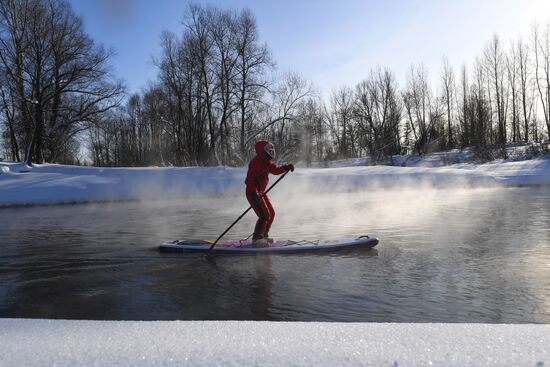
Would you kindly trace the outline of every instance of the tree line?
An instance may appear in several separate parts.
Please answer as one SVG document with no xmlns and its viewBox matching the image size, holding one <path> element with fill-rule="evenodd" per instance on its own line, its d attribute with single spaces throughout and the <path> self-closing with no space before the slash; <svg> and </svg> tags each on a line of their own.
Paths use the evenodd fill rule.
<svg viewBox="0 0 550 367">
<path fill-rule="evenodd" d="M 257 24 L 251 12 L 247 10 L 237 11 L 192 5 L 188 7 L 181 36 L 166 31 L 161 34 L 162 53 L 155 61 L 159 74 L 158 80 L 147 88 L 143 93 L 130 96 L 126 105 L 105 118 L 100 125 L 89 130 L 94 163 L 101 165 L 239 165 L 249 159 L 252 139 L 269 136 L 279 147 L 291 147 L 296 144 L 291 131 L 302 102 L 313 95 L 311 86 L 297 74 L 287 74 L 277 80 L 273 79 L 274 60 L 267 46 L 259 41 Z"/>
<path fill-rule="evenodd" d="M 387 156 L 471 147 L 487 160 L 502 152 L 507 143 L 547 142 L 550 130 L 550 25 L 534 26 L 527 40 L 521 39 L 505 44 L 495 35 L 472 65 L 456 71 L 445 58 L 434 86 L 423 64 L 411 66 L 404 84 L 400 86 L 393 72 L 383 66 L 365 72 L 366 78 L 353 87 L 346 86 L 332 92 L 327 102 L 320 98 L 312 83 L 295 73 L 277 74 L 275 61 L 267 45 L 260 41 L 257 22 L 249 10 L 230 10 L 192 4 L 187 5 L 180 35 L 164 31 L 160 36 L 162 52 L 154 61 L 159 77 L 141 92 L 126 97 L 122 83 L 110 74 L 108 66 L 113 54 L 94 42 L 84 31 L 81 18 L 77 17 L 66 0 L 2 0 L 0 7 L 0 113 L 4 156 L 14 161 L 76 163 L 87 160 L 98 166 L 189 165 L 242 165 L 250 159 L 254 141 L 267 138 L 275 143 L 282 159 L 306 162 L 369 156 L 373 162 L 384 162 Z M 90 157 L 81 157 L 83 144 Z"/>
</svg>

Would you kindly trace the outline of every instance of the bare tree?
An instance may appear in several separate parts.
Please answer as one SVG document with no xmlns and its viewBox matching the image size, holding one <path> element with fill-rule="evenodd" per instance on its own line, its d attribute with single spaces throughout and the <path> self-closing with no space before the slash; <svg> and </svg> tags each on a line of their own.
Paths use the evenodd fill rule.
<svg viewBox="0 0 550 367">
<path fill-rule="evenodd" d="M 521 140 L 520 135 L 520 123 L 519 119 L 520 115 L 519 110 L 519 80 L 520 78 L 519 73 L 520 69 L 519 62 L 519 56 L 513 43 L 512 42 L 510 54 L 506 59 L 506 72 L 509 89 L 511 92 L 510 98 L 511 102 L 511 114 L 512 142 L 516 143 Z"/>
<path fill-rule="evenodd" d="M 5 90 L 9 97 L 3 94 L 3 98 L 5 115 L 10 117 L 13 124 L 17 124 L 22 132 L 24 142 L 27 146 L 26 151 L 29 152 L 31 138 L 35 129 L 31 121 L 31 112 L 28 103 L 26 85 L 24 75 L 24 64 L 27 52 L 30 46 L 28 38 L 29 26 L 31 20 L 32 14 L 36 12 L 34 3 L 28 2 L 17 2 L 14 0 L 0 1 L 0 70 Z M 14 108 L 10 114 L 7 100 L 9 100 Z M 9 136 L 13 139 L 17 139 L 17 136 Z M 16 140 L 15 144 L 18 145 Z"/>
<path fill-rule="evenodd" d="M 176 128 L 173 134 L 176 145 L 180 147 L 178 155 L 184 155 L 183 160 L 191 164 L 201 164 L 208 163 L 229 164 L 241 163 L 246 159 L 244 151 L 246 133 L 255 127 L 257 123 L 254 118 L 259 110 L 258 105 L 264 103 L 262 97 L 268 86 L 264 73 L 271 64 L 271 57 L 266 46 L 259 45 L 258 41 L 257 26 L 251 13 L 246 10 L 239 13 L 191 4 L 187 16 L 184 20 L 185 29 L 181 39 L 168 33 L 163 34 L 163 55 L 158 64 L 161 70 L 162 84 L 169 87 L 169 96 L 173 96 L 172 110 L 177 119 L 174 124 Z M 208 142 L 208 150 L 205 151 L 204 142 Z M 188 146 L 191 151 L 184 152 Z M 206 130 L 207 136 L 201 136 Z"/>
<path fill-rule="evenodd" d="M 407 87 L 403 93 L 403 99 L 406 116 L 412 129 L 415 140 L 415 150 L 421 154 L 426 153 L 441 137 L 441 126 L 443 113 L 440 106 L 434 98 L 429 86 L 427 73 L 422 65 L 418 67 L 411 67 L 407 83 Z"/>
<path fill-rule="evenodd" d="M 506 102 L 505 79 L 505 55 L 500 43 L 498 36 L 495 35 L 490 43 L 485 47 L 484 54 L 486 65 L 488 78 L 487 82 L 491 84 L 494 97 L 493 102 L 496 108 L 497 126 L 497 140 L 498 144 L 505 144 L 507 140 L 506 127 Z"/>
<path fill-rule="evenodd" d="M 550 23 L 547 23 L 542 32 L 539 27 L 535 25 L 533 29 L 533 44 L 535 63 L 535 81 L 540 99 L 543 115 L 547 128 L 548 135 L 550 136 Z"/>
<path fill-rule="evenodd" d="M 354 99 L 353 90 L 347 87 L 343 87 L 338 90 L 332 92 L 330 99 L 330 106 L 333 117 L 329 120 L 332 122 L 331 127 L 336 139 L 338 156 L 340 158 L 347 158 L 351 156 L 353 149 L 353 142 L 354 118 L 353 114 L 354 110 Z"/>
<path fill-rule="evenodd" d="M 185 32 L 181 39 L 170 33 L 164 31 L 161 37 L 163 50 L 162 58 L 156 62 L 160 70 L 160 83 L 159 87 L 165 100 L 165 110 L 158 118 L 166 126 L 165 131 L 169 138 L 172 148 L 168 161 L 178 165 L 190 165 L 205 164 L 210 161 L 210 152 L 208 140 L 208 132 L 207 105 L 204 96 L 204 85 L 200 63 L 197 57 L 197 43 L 195 37 Z"/>
<path fill-rule="evenodd" d="M 244 161 L 246 154 L 245 141 L 246 135 L 246 131 L 251 128 L 255 116 L 254 112 L 257 105 L 263 103 L 262 98 L 264 94 L 268 89 L 270 84 L 264 73 L 274 67 L 271 54 L 266 45 L 259 44 L 258 38 L 258 31 L 256 21 L 252 14 L 249 10 L 244 10 L 239 16 L 237 20 L 237 36 L 235 40 L 238 54 L 237 101 L 240 125 L 239 140 L 241 161 Z"/>
<path fill-rule="evenodd" d="M 65 0 L 27 0 L 21 1 L 7 0 L 0 3 L 0 14 L 2 33 L 0 40 L 0 61 L 2 65 L 3 77 L 7 82 L 10 98 L 18 100 L 19 105 L 18 110 L 19 122 L 23 128 L 26 148 L 26 160 L 29 165 L 33 160 L 42 161 L 56 161 L 70 145 L 70 141 L 96 121 L 98 116 L 119 104 L 124 89 L 120 83 L 110 83 L 111 77 L 107 66 L 112 53 L 95 44 L 91 38 L 84 33 L 82 20 L 74 14 L 69 3 Z"/>
<path fill-rule="evenodd" d="M 325 125 L 322 107 L 319 101 L 311 97 L 304 105 L 304 110 L 301 114 L 303 127 L 301 140 L 302 146 L 301 156 L 305 161 L 308 168 L 314 160 L 319 162 L 324 159 L 327 142 Z"/>
<path fill-rule="evenodd" d="M 447 57 L 443 59 L 442 75 L 441 75 L 443 91 L 443 99 L 446 106 L 447 114 L 447 130 L 448 138 L 447 147 L 451 148 L 454 146 L 452 121 L 453 109 L 453 105 L 455 90 L 455 82 L 454 73 L 452 68 L 449 64 Z"/>
<path fill-rule="evenodd" d="M 2 85 L 0 83 L 0 95 L 2 102 L 2 106 L 4 114 L 4 118 L 7 126 L 7 131 L 8 135 L 6 140 L 8 140 L 10 145 L 10 153 L 13 161 L 20 161 L 20 157 L 19 148 L 15 131 L 15 124 L 16 108 L 15 110 L 16 103 L 14 103 L 13 96 L 11 101 L 9 103 L 8 101 Z"/>
<path fill-rule="evenodd" d="M 222 164 L 226 164 L 232 155 L 231 153 L 230 130 L 230 122 L 234 113 L 237 110 L 235 101 L 236 95 L 234 86 L 237 84 L 237 71 L 238 53 L 235 47 L 237 35 L 237 25 L 236 14 L 231 11 L 222 11 L 213 8 L 209 26 L 213 43 L 212 64 L 218 85 L 216 103 L 215 103 L 219 121 L 220 155 L 219 159 Z"/>
<path fill-rule="evenodd" d="M 400 132 L 399 127 L 401 120 L 401 104 L 398 97 L 396 77 L 387 69 L 378 68 L 370 71 L 370 75 L 367 79 L 357 85 L 355 93 L 354 112 L 359 127 L 360 135 L 360 139 L 367 147 L 368 152 L 373 162 L 377 162 L 383 157 L 393 154 L 400 153 Z"/>
<path fill-rule="evenodd" d="M 289 131 L 289 123 L 294 122 L 299 119 L 299 113 L 304 110 L 303 105 L 310 97 L 314 97 L 313 86 L 302 77 L 295 73 L 286 73 L 279 82 L 273 89 L 271 93 L 271 100 L 269 104 L 270 108 L 267 116 L 268 120 L 253 130 L 247 138 L 245 144 L 250 143 L 253 139 L 262 134 L 270 133 L 272 138 L 282 152 L 291 147 L 290 137 L 285 134 Z"/>
<path fill-rule="evenodd" d="M 531 63 L 529 46 L 520 39 L 516 44 L 514 53 L 517 60 L 517 64 L 519 81 L 519 95 L 523 120 L 523 142 L 529 142 L 529 127 L 533 114 L 534 100 L 534 88 L 532 84 L 532 80 L 530 67 Z"/>
<path fill-rule="evenodd" d="M 481 158 L 486 159 L 490 159 L 489 153 L 486 149 L 487 145 L 487 141 L 491 136 L 491 128 L 492 115 L 489 91 L 487 80 L 490 78 L 486 75 L 486 68 L 482 60 L 476 59 L 473 72 L 474 76 L 474 81 L 471 86 L 470 97 L 471 98 L 470 105 L 471 137 L 471 142 L 476 149 Z"/>
<path fill-rule="evenodd" d="M 457 104 L 458 108 L 458 117 L 460 124 L 461 133 L 460 144 L 461 148 L 464 148 L 470 145 L 472 138 L 471 130 L 472 125 L 470 117 L 469 85 L 468 78 L 468 74 L 467 70 L 466 65 L 463 65 L 461 69 L 460 86 L 460 100 Z"/>
<path fill-rule="evenodd" d="M 170 156 L 171 145 L 169 144 L 170 138 L 166 128 L 165 119 L 167 108 L 166 99 L 161 87 L 158 85 L 150 85 L 143 97 L 143 118 L 148 128 L 149 135 L 147 136 L 149 150 L 147 162 L 150 164 L 165 166 L 167 164 L 166 157 Z"/>
</svg>

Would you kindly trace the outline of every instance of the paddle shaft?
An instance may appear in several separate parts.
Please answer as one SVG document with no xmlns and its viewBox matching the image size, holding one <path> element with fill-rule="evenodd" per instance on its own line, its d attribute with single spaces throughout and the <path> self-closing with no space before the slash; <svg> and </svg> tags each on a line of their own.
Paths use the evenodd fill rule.
<svg viewBox="0 0 550 367">
<path fill-rule="evenodd" d="M 219 237 L 218 237 L 208 250 L 207 255 L 209 255 L 212 250 L 216 245 L 221 238 L 237 223 L 253 208 L 250 206 L 226 229 Z M 264 195 L 266 194 L 282 180 L 290 171 L 287 171 L 275 182 L 265 191 Z"/>
</svg>

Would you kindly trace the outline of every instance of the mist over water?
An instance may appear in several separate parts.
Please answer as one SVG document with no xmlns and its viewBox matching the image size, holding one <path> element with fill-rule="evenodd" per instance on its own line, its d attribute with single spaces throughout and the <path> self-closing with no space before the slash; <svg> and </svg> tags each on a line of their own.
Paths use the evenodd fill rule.
<svg viewBox="0 0 550 367">
<path fill-rule="evenodd" d="M 332 193 L 307 193 L 280 186 L 270 196 L 277 212 L 271 235 L 278 239 L 334 239 L 369 234 L 380 238 L 377 250 L 315 255 L 248 256 L 218 256 L 213 264 L 200 255 L 159 254 L 156 247 L 160 242 L 184 238 L 214 239 L 248 207 L 244 195 L 174 200 L 2 209 L 0 228 L 0 317 L 36 317 L 45 318 L 147 320 L 170 319 L 371 321 L 388 322 L 442 322 L 549 323 L 550 317 L 550 188 L 436 189 L 384 190 Z M 255 216 L 249 213 L 228 235 L 228 239 L 246 238 L 253 231 Z"/>
</svg>

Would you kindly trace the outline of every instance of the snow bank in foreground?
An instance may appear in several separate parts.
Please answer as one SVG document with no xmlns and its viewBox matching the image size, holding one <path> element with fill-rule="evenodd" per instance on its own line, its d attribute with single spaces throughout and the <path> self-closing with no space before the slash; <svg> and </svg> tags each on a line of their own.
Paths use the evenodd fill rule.
<svg viewBox="0 0 550 367">
<path fill-rule="evenodd" d="M 0 206 L 36 204 L 51 204 L 94 201 L 167 198 L 201 194 L 211 195 L 234 194 L 243 194 L 246 167 L 236 168 L 212 167 L 162 168 L 104 168 L 55 165 L 34 165 L 29 172 L 16 165 L 2 164 L 3 170 L 0 174 Z M 442 167 L 415 167 L 361 166 L 325 169 L 299 168 L 285 179 L 285 185 L 280 185 L 276 190 L 288 189 L 295 193 L 307 193 L 313 191 L 329 192 L 385 188 L 419 187 L 426 186 L 444 187 L 502 185 L 543 185 L 550 184 L 550 160 L 539 159 L 519 162 L 502 162 L 479 165 L 467 164 Z"/>
<path fill-rule="evenodd" d="M 542 366 L 550 362 L 550 325 L 428 324 L 333 323 L 247 322 L 224 321 L 206 322 L 160 321 L 156 322 L 35 320 L 2 319 L 0 325 L 0 364 L 7 366 L 42 366 L 46 365 L 65 366 L 149 366 L 153 365 L 202 366 L 222 365 L 227 366 L 351 366 L 365 365 L 386 366 Z"/>
</svg>

